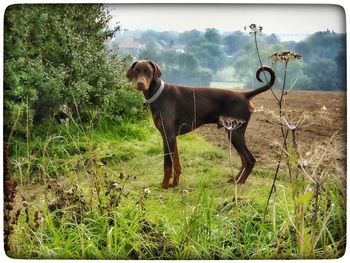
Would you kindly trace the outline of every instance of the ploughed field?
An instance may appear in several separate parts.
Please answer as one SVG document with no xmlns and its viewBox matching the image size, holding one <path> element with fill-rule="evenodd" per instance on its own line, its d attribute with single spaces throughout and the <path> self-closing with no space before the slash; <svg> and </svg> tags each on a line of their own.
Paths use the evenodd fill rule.
<svg viewBox="0 0 350 263">
<path fill-rule="evenodd" d="M 296 130 L 296 139 L 300 152 L 308 156 L 308 152 L 316 147 L 329 143 L 331 137 L 334 136 L 333 144 L 336 150 L 335 158 L 340 167 L 344 167 L 346 159 L 346 92 L 295 91 L 288 93 L 285 97 L 285 103 L 282 108 L 286 110 L 286 119 L 291 125 L 303 121 Z M 270 90 L 255 97 L 252 101 L 255 109 L 248 126 L 246 133 L 246 139 L 248 147 L 256 158 L 258 166 L 271 169 L 275 167 L 277 163 L 277 156 L 281 151 L 281 145 L 283 141 L 280 127 L 278 123 L 279 110 L 278 103 Z M 196 131 L 208 140 L 221 147 L 228 148 L 228 137 L 226 133 L 223 129 L 217 129 L 217 125 L 213 124 L 209 124 L 201 127 Z M 281 92 L 275 92 L 276 95 L 279 99 Z M 288 140 L 291 144 L 291 133 Z"/>
</svg>

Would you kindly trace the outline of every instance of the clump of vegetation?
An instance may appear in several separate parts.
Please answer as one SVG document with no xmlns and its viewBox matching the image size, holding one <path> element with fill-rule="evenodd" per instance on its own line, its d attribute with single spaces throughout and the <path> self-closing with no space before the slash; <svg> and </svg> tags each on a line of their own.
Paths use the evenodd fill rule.
<svg viewBox="0 0 350 263">
<path fill-rule="evenodd" d="M 295 83 L 286 91 L 286 82 L 289 62 L 301 60 L 302 56 L 296 52 L 284 51 L 282 52 L 276 52 L 272 55 L 268 57 L 273 63 L 282 63 L 284 67 L 284 72 L 282 88 L 279 97 L 273 92 L 272 92 L 277 102 L 278 108 L 278 115 L 271 110 L 266 116 L 266 120 L 270 123 L 280 128 L 281 134 L 281 152 L 277 154 L 278 158 L 272 185 L 267 201 L 264 216 L 265 220 L 270 202 L 273 194 L 275 195 L 273 199 L 273 209 L 272 213 L 275 213 L 275 206 L 277 190 L 276 181 L 283 161 L 285 163 L 291 184 L 294 210 L 293 214 L 288 216 L 296 232 L 295 239 L 298 257 L 303 258 L 312 258 L 316 257 L 317 246 L 326 240 L 321 241 L 321 237 L 333 239 L 332 235 L 329 237 L 322 234 L 324 230 L 323 226 L 334 223 L 327 218 L 320 216 L 321 212 L 327 214 L 331 213 L 332 208 L 328 207 L 329 195 L 342 196 L 345 190 L 344 177 L 343 171 L 338 174 L 336 169 L 337 165 L 331 162 L 336 158 L 336 156 L 332 143 L 336 134 L 331 137 L 325 146 L 317 144 L 315 152 L 310 152 L 310 145 L 303 148 L 298 144 L 297 134 L 301 132 L 301 128 L 306 125 L 310 126 L 310 120 L 315 123 L 321 119 L 326 117 L 326 108 L 322 107 L 318 120 L 313 120 L 307 113 L 295 115 L 291 110 L 285 108 L 286 98 Z M 342 241 L 337 245 L 336 250 L 342 251 L 345 239 L 344 225 L 338 230 Z M 340 207 L 345 207 L 345 198 L 337 198 L 332 201 Z M 255 24 L 252 30 L 254 34 L 257 53 L 260 62 L 262 65 L 255 33 L 261 30 L 256 30 Z M 345 214 L 343 210 L 341 216 L 345 221 Z M 324 206 L 320 205 L 321 199 L 323 199 Z M 324 168 L 327 162 L 327 169 Z M 302 151 L 307 149 L 307 153 Z M 333 187 L 335 183 L 338 187 Z"/>
<path fill-rule="evenodd" d="M 120 29 L 119 25 L 109 27 L 110 16 L 102 5 L 13 5 L 6 9 L 5 17 L 4 38 L 4 113 L 5 137 L 16 132 L 23 135 L 27 126 L 31 127 L 60 114 L 60 107 L 65 104 L 72 110 L 72 114 L 78 119 L 85 122 L 94 111 L 111 121 L 116 121 L 122 118 L 140 116 L 142 105 L 139 94 L 135 92 L 125 79 L 125 69 L 130 61 L 121 59 L 115 54 L 106 48 L 106 42 Z"/>
<path fill-rule="evenodd" d="M 10 249 L 9 242 L 9 237 L 13 231 L 13 227 L 16 223 L 19 215 L 18 213 L 14 214 L 14 203 L 16 195 L 17 189 L 16 190 L 17 184 L 11 177 L 10 172 L 9 154 L 8 149 L 8 145 L 4 143 L 3 150 L 3 172 L 4 178 L 3 176 L 4 184 L 4 248 L 6 253 L 8 253 Z"/>
</svg>

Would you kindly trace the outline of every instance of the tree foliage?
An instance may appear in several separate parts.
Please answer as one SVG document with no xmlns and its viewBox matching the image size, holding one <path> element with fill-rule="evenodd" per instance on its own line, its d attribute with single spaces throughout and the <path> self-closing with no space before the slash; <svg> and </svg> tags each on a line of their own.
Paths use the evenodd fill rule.
<svg viewBox="0 0 350 263">
<path fill-rule="evenodd" d="M 253 37 L 246 32 L 236 31 L 229 33 L 221 33 L 214 28 L 208 28 L 204 32 L 196 30 L 181 32 L 145 32 L 142 36 L 144 40 L 149 36 L 146 47 L 138 56 L 143 58 L 153 59 L 162 65 L 165 77 L 175 82 L 197 85 L 210 85 L 210 80 L 217 81 L 222 81 L 225 74 L 227 80 L 244 87 L 253 88 L 260 85 L 255 78 L 255 71 L 259 66 Z M 269 35 L 258 32 L 258 42 L 262 60 L 264 64 L 271 63 L 267 58 L 275 52 L 288 51 L 300 53 L 303 59 L 296 63 L 292 63 L 288 70 L 287 88 L 293 85 L 295 89 L 310 90 L 346 90 L 346 34 L 340 34 L 328 30 L 320 32 L 316 32 L 299 42 L 290 41 L 282 42 L 276 34 Z M 275 65 L 274 67 L 278 75 L 283 75 L 283 67 Z M 186 63 L 192 60 L 193 68 L 184 67 L 181 63 Z M 178 45 L 183 45 L 183 52 L 177 52 Z M 133 37 L 133 32 L 129 32 L 128 38 Z M 274 88 L 279 88 L 281 83 L 277 83 Z M 229 72 L 234 72 L 234 76 L 228 76 Z M 198 75 L 203 76 L 197 83 Z M 158 42 L 164 43 L 159 46 Z"/>
<path fill-rule="evenodd" d="M 209 86 L 212 79 L 210 71 L 207 69 L 201 68 L 198 59 L 194 55 L 187 53 L 181 53 L 179 54 L 171 50 L 167 50 L 160 52 L 153 49 L 144 49 L 139 55 L 139 59 L 149 59 L 157 62 L 162 69 L 163 73 L 162 78 L 166 81 L 172 83 L 180 83 L 184 85 L 205 86 Z"/>
<path fill-rule="evenodd" d="M 205 39 L 210 43 L 216 44 L 220 44 L 221 40 L 221 37 L 218 30 L 214 28 L 210 28 L 206 29 L 206 30 L 204 34 Z"/>
<path fill-rule="evenodd" d="M 61 105 L 67 105 L 76 114 L 83 118 L 88 115 L 91 110 L 101 111 L 104 115 L 112 119 L 122 115 L 132 114 L 132 109 L 137 106 L 136 96 L 127 85 L 124 75 L 125 69 L 125 63 L 105 48 L 106 43 L 119 29 L 118 25 L 112 28 L 108 26 L 110 19 L 108 12 L 100 5 L 12 5 L 5 12 L 4 42 L 5 46 L 4 57 L 5 61 L 4 92 L 5 132 L 14 127 L 20 130 L 28 122 L 40 123 L 43 119 L 51 117 L 58 112 Z"/>
</svg>

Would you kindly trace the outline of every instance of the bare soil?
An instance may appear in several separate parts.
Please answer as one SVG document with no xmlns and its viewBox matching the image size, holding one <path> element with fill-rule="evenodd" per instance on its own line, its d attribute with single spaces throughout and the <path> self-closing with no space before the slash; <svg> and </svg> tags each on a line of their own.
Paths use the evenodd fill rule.
<svg viewBox="0 0 350 263">
<path fill-rule="evenodd" d="M 285 96 L 285 100 L 284 109 L 288 109 L 286 115 L 286 119 L 295 124 L 301 119 L 305 120 L 297 129 L 296 134 L 296 138 L 300 151 L 305 153 L 318 145 L 325 145 L 330 142 L 330 137 L 334 138 L 332 145 L 335 149 L 337 162 L 345 169 L 346 157 L 346 92 L 341 92 L 292 91 Z M 255 110 L 248 125 L 246 136 L 247 145 L 257 160 L 257 165 L 261 167 L 271 169 L 277 165 L 277 156 L 281 151 L 281 145 L 283 141 L 279 124 L 272 124 L 278 119 L 272 116 L 279 116 L 279 111 L 278 104 L 271 91 L 268 91 L 259 95 L 252 100 Z M 223 148 L 228 149 L 228 138 L 224 129 L 217 129 L 217 124 L 207 124 L 195 130 L 206 139 Z M 281 92 L 275 92 L 276 95 L 279 99 Z"/>
</svg>

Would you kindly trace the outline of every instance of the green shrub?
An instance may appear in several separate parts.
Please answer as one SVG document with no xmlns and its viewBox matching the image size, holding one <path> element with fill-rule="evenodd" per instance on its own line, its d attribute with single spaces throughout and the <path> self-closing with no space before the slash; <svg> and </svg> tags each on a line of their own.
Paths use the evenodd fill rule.
<svg viewBox="0 0 350 263">
<path fill-rule="evenodd" d="M 113 121 L 125 117 L 139 116 L 142 101 L 139 94 L 125 81 L 125 71 L 129 61 L 119 59 L 115 52 L 106 48 L 106 41 L 119 30 L 118 24 L 113 28 L 109 28 L 108 24 L 111 18 L 103 5 L 13 5 L 6 10 L 5 17 L 4 44 L 5 48 L 4 59 L 4 112 L 5 136 L 9 135 L 11 129 L 24 133 L 33 122 L 36 124 L 58 113 L 63 105 L 82 121 L 87 121 L 92 111 L 100 113 L 108 119 Z"/>
</svg>

